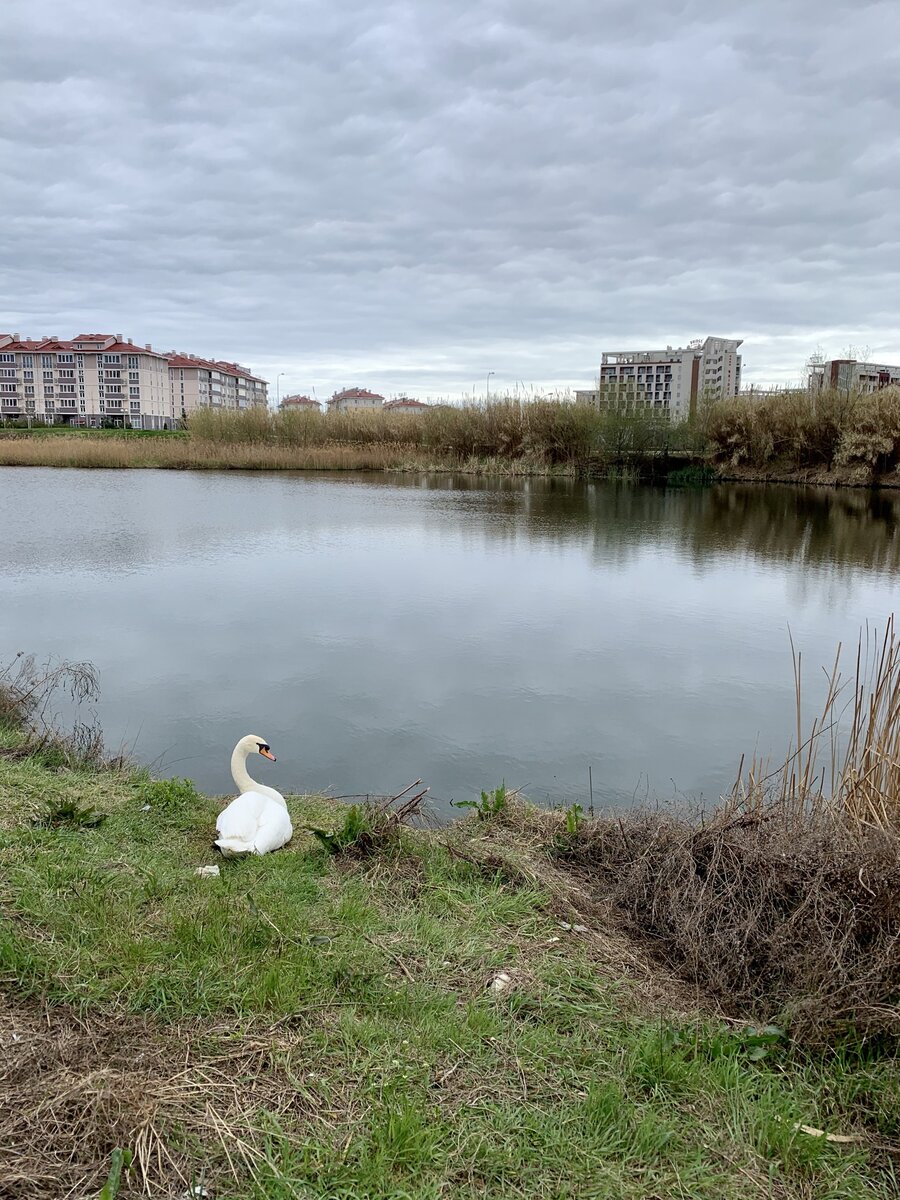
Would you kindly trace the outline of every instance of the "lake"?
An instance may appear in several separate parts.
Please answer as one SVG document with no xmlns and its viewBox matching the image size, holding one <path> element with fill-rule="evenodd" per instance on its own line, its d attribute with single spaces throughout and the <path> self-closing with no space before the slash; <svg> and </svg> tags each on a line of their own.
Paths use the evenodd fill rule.
<svg viewBox="0 0 900 1200">
<path fill-rule="evenodd" d="M 98 710 L 110 747 L 124 744 L 161 774 L 191 776 L 203 791 L 231 792 L 228 759 L 237 738 L 250 731 L 269 739 L 279 763 L 257 762 L 258 778 L 285 791 L 389 794 L 421 776 L 443 806 L 504 782 L 541 803 L 587 803 L 589 766 L 597 806 L 684 795 L 710 802 L 732 783 L 742 754 L 783 753 L 795 723 L 789 630 L 802 654 L 811 705 L 840 640 L 852 651 L 865 621 L 881 628 L 894 603 L 900 552 L 898 500 L 872 492 L 729 485 L 697 491 L 543 479 L 28 469 L 0 469 L 0 659 L 21 651 L 91 660 L 100 673 L 103 694 Z"/>
</svg>

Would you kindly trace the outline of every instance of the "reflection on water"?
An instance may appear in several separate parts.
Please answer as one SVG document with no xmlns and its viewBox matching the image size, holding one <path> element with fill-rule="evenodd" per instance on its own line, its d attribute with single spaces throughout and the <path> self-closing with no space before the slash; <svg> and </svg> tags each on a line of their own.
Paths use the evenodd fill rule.
<svg viewBox="0 0 900 1200">
<path fill-rule="evenodd" d="M 63 471 L 9 468 L 0 473 L 1 651 L 24 649 L 93 660 L 101 672 L 104 692 L 100 713 L 110 742 L 134 741 L 137 755 L 171 774 L 191 774 L 202 788 L 227 792 L 230 745 L 245 731 L 264 734 L 280 754 L 277 768 L 261 763 L 259 774 L 291 788 L 356 792 L 397 790 L 422 775 L 437 796 L 462 798 L 504 779 L 540 800 L 583 800 L 591 764 L 598 802 L 630 803 L 634 795 L 716 795 L 729 785 L 743 751 L 782 749 L 793 723 L 788 626 L 811 669 L 831 661 L 837 641 L 854 642 L 864 621 L 882 624 L 891 607 L 899 553 L 897 500 L 884 493 L 744 486 L 684 491 L 548 480 L 490 480 L 448 475 L 411 477 Z"/>
</svg>

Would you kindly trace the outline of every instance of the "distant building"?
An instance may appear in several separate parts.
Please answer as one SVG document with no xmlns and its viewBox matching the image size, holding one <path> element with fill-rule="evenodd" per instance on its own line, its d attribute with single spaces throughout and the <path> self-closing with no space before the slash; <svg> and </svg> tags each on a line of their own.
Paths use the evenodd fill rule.
<svg viewBox="0 0 900 1200">
<path fill-rule="evenodd" d="M 33 418 L 49 424 L 68 424 L 76 426 L 124 425 L 145 429 L 170 428 L 177 424 L 180 413 L 176 413 L 170 392 L 167 356 L 147 345 L 139 346 L 117 334 L 83 334 L 69 341 L 47 336 L 37 339 L 23 339 L 17 334 L 0 335 L 0 418 Z"/>
<path fill-rule="evenodd" d="M 267 405 L 267 382 L 236 363 L 203 359 L 193 355 L 172 352 L 168 357 L 169 379 L 173 407 L 178 416 L 188 416 L 199 408 L 206 407 L 237 410 Z"/>
<path fill-rule="evenodd" d="M 327 403 L 329 411 L 341 412 L 363 410 L 381 409 L 384 402 L 383 396 L 361 388 L 350 388 L 333 394 Z"/>
<path fill-rule="evenodd" d="M 183 416 L 203 405 L 242 408 L 267 402 L 267 383 L 236 363 L 216 362 L 185 355 L 166 354 L 123 338 L 121 334 L 83 334 L 65 341 L 52 337 L 21 339 L 18 334 L 0 335 L 0 418 L 32 417 L 47 423 L 83 426 L 120 425 L 138 429 L 161 429 L 176 427 Z"/>
<path fill-rule="evenodd" d="M 414 399 L 406 397 L 401 397 L 384 403 L 383 407 L 385 411 L 412 413 L 421 413 L 429 410 L 431 406 L 424 402 Z"/>
<path fill-rule="evenodd" d="M 642 411 L 682 419 L 693 413 L 699 399 L 720 399 L 737 395 L 740 389 L 741 356 L 737 351 L 743 340 L 709 337 L 691 342 L 684 348 L 667 347 L 659 350 L 603 352 L 598 383 L 596 389 L 575 391 L 576 401 L 604 408 L 619 408 L 629 411 Z"/>
<path fill-rule="evenodd" d="M 900 384 L 900 366 L 870 363 L 848 358 L 823 361 L 811 360 L 809 366 L 808 386 L 811 391 L 817 391 L 834 389 L 866 393 L 873 393 L 889 386 Z"/>
<path fill-rule="evenodd" d="M 279 406 L 283 410 L 306 411 L 312 411 L 321 412 L 321 405 L 317 400 L 305 395 L 299 395 L 284 396 Z"/>
</svg>

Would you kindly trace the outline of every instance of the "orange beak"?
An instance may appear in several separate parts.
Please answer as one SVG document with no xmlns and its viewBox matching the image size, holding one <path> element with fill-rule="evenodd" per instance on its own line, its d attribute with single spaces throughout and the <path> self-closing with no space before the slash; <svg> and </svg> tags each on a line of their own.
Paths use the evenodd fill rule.
<svg viewBox="0 0 900 1200">
<path fill-rule="evenodd" d="M 275 757 L 269 749 L 262 748 L 259 752 L 261 755 L 274 762 L 277 761 Z"/>
</svg>

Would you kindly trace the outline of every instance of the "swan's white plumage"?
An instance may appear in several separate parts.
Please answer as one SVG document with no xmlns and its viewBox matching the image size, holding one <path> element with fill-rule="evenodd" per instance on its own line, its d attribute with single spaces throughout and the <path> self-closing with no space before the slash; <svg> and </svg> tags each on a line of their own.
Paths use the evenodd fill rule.
<svg viewBox="0 0 900 1200">
<path fill-rule="evenodd" d="M 247 755 L 259 752 L 260 745 L 268 748 L 263 740 L 252 734 L 238 741 L 231 759 L 232 776 L 241 794 L 220 813 L 216 823 L 217 838 L 215 843 L 226 857 L 244 854 L 266 854 L 286 844 L 292 836 L 293 829 L 284 799 L 276 790 L 257 783 L 250 778 L 245 766 Z"/>
</svg>

